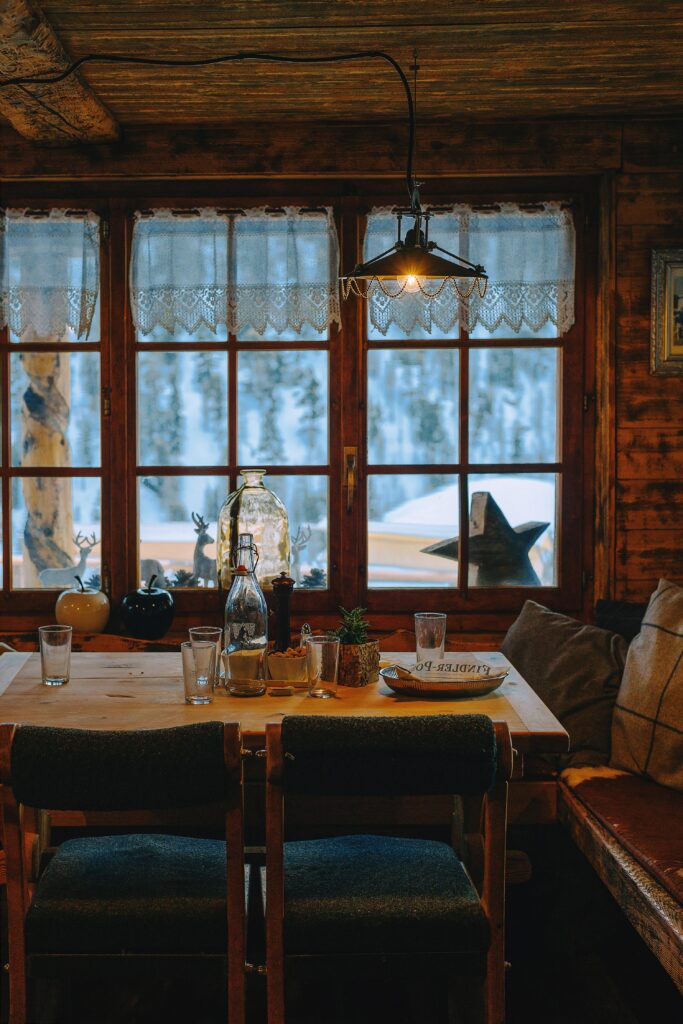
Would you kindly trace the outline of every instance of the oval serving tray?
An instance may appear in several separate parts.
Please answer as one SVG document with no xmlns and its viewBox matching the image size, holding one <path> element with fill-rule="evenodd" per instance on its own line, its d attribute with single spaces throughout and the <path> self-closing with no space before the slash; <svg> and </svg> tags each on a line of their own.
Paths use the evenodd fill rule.
<svg viewBox="0 0 683 1024">
<path fill-rule="evenodd" d="M 485 677 L 477 676 L 454 679 L 444 678 L 438 681 L 422 679 L 403 670 L 399 673 L 395 664 L 381 669 L 379 673 L 389 687 L 397 694 L 449 698 L 481 696 L 492 692 L 500 686 L 510 671 L 505 669 Z"/>
</svg>

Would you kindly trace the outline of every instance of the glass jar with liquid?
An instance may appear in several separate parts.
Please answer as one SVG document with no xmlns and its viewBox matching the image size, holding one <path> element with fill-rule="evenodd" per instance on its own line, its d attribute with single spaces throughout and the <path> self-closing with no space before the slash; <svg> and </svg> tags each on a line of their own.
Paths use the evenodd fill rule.
<svg viewBox="0 0 683 1024">
<path fill-rule="evenodd" d="M 272 580 L 282 572 L 289 573 L 290 553 L 290 541 L 288 517 L 284 504 L 264 483 L 265 469 L 244 469 L 240 471 L 244 483 L 227 497 L 220 511 L 218 520 L 217 555 L 217 571 L 220 584 L 225 590 L 230 589 L 234 567 L 242 563 L 238 559 L 239 538 L 246 533 L 251 534 L 259 555 L 258 561 L 254 568 L 256 579 L 260 587 L 266 590 L 271 588 Z"/>
</svg>

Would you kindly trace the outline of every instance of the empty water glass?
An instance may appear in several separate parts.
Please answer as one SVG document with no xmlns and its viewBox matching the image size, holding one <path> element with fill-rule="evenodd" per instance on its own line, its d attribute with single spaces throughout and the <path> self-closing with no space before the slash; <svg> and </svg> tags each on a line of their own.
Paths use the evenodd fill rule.
<svg viewBox="0 0 683 1024">
<path fill-rule="evenodd" d="M 311 636 L 306 641 L 307 670 L 308 678 L 308 692 L 310 697 L 325 698 L 335 697 L 337 692 L 337 686 L 339 651 L 340 642 L 338 638 L 326 636 Z"/>
<path fill-rule="evenodd" d="M 69 682 L 72 626 L 41 626 L 39 630 L 39 640 L 41 659 L 42 681 L 45 686 L 62 686 Z"/>
<path fill-rule="evenodd" d="M 443 613 L 422 612 L 414 614 L 416 642 L 416 655 L 418 663 L 430 660 L 443 661 L 444 657 L 447 616 Z"/>
<path fill-rule="evenodd" d="M 195 643 L 187 641 L 181 644 L 181 651 L 185 699 L 186 703 L 198 705 L 211 703 L 213 699 L 213 688 L 212 677 L 215 670 L 215 656 L 216 646 L 213 641 L 199 641 Z M 202 648 L 196 653 L 195 647 Z M 197 670 L 202 667 L 203 673 Z"/>
<path fill-rule="evenodd" d="M 216 657 L 213 684 L 214 688 L 220 684 L 221 668 L 222 663 L 221 658 L 223 646 L 223 631 L 220 627 L 202 626 L 198 626 L 189 628 L 189 636 L 191 642 L 204 640 L 213 641 L 216 645 Z"/>
</svg>

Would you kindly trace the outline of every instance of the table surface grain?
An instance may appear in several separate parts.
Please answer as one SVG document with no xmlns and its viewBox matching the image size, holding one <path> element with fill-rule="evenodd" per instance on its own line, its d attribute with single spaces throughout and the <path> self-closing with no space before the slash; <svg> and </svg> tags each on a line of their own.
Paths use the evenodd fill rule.
<svg viewBox="0 0 683 1024">
<path fill-rule="evenodd" d="M 383 681 L 360 688 L 339 687 L 337 699 L 320 700 L 309 698 L 303 690 L 286 697 L 269 696 L 238 698 L 219 691 L 210 705 L 192 706 L 184 702 L 180 653 L 73 653 L 69 684 L 56 688 L 42 686 L 39 655 L 9 652 L 0 657 L 0 722 L 7 722 L 79 728 L 125 730 L 167 727 L 209 720 L 240 721 L 245 741 L 252 744 L 263 740 L 266 723 L 290 714 L 389 715 L 407 716 L 416 715 L 482 713 L 499 722 L 507 721 L 515 748 L 520 752 L 556 752 L 568 749 L 568 733 L 516 670 L 512 666 L 505 682 L 494 692 L 483 697 L 452 699 L 419 698 L 395 695 Z M 382 660 L 410 663 L 410 653 L 382 653 Z M 502 654 L 481 651 L 478 655 L 497 665 L 508 664 Z"/>
</svg>

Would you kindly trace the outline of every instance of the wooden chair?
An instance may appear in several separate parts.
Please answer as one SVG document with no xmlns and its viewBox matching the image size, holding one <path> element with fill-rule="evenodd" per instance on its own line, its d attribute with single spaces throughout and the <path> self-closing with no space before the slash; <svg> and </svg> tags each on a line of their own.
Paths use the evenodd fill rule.
<svg viewBox="0 0 683 1024">
<path fill-rule="evenodd" d="M 333 957 L 337 973 L 347 964 L 350 977 L 365 958 L 379 958 L 384 965 L 411 974 L 421 968 L 439 967 L 450 980 L 451 997 L 457 996 L 459 1020 L 504 1024 L 504 890 L 507 784 L 513 762 L 508 726 L 479 715 L 436 715 L 417 717 L 368 718 L 325 716 L 287 717 L 266 727 L 267 777 L 266 802 L 266 921 L 268 1024 L 281 1024 L 285 1019 L 285 966 L 319 963 L 318 957 Z M 471 812 L 474 803 L 479 812 L 464 845 L 474 881 L 450 844 L 428 840 L 356 835 L 284 843 L 285 811 L 289 798 L 347 795 L 372 800 L 430 794 L 461 794 Z"/>
<path fill-rule="evenodd" d="M 243 1024 L 244 1014 L 245 941 L 242 766 L 240 730 L 238 723 L 203 722 L 178 728 L 127 732 L 111 732 L 0 724 L 0 769 L 4 846 L 6 851 L 10 1003 L 9 1024 L 24 1024 L 27 1018 L 27 974 L 80 966 L 128 975 L 191 965 L 215 971 L 227 963 L 227 1003 L 229 1024 Z M 20 808 L 96 812 L 99 827 L 107 820 L 120 826 L 124 811 L 144 826 L 188 828 L 210 804 L 224 822 L 225 840 L 154 834 L 112 835 L 67 840 L 60 845 L 34 885 L 25 854 L 31 837 L 25 836 Z"/>
</svg>

